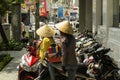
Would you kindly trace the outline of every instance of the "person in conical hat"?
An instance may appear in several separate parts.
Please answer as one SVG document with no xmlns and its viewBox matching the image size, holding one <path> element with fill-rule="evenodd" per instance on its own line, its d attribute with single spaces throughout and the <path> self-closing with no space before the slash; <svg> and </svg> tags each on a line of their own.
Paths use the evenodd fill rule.
<svg viewBox="0 0 120 80">
<path fill-rule="evenodd" d="M 50 27 L 46 24 L 47 25 L 45 25 L 41 27 L 36 30 L 37 36 L 38 34 L 41 38 L 42 36 L 42 39 L 40 45 L 40 52 L 39 50 L 40 55 L 39 56 L 41 61 L 45 58 L 45 54 L 50 46 L 51 44 L 55 44 L 55 42 L 53 38 L 54 34 L 55 36 L 55 31 Z"/>
<path fill-rule="evenodd" d="M 55 31 L 50 27 L 47 25 L 45 25 L 36 30 L 37 35 L 38 35 L 42 37 L 41 43 L 40 41 L 40 46 L 38 50 L 38 52 L 40 59 L 40 63 L 42 64 L 44 59 L 45 59 L 46 55 L 48 57 L 49 56 L 48 53 L 48 48 L 53 44 L 55 44 L 55 42 L 53 38 L 54 34 L 55 36 Z M 55 80 L 54 73 L 53 68 L 52 70 L 51 64 L 48 64 L 50 74 L 51 80 Z M 50 56 L 55 56 L 56 54 L 57 53 L 54 53 Z M 41 67 L 42 65 L 40 65 L 40 70 L 43 68 Z M 39 45 L 39 44 L 38 43 L 38 45 Z"/>
<path fill-rule="evenodd" d="M 45 25 L 36 30 L 36 32 L 39 36 L 44 37 L 53 37 L 55 35 L 55 31 L 50 27 L 47 25 Z"/>
<path fill-rule="evenodd" d="M 73 35 L 73 31 L 72 26 L 71 26 L 69 21 L 65 21 L 58 23 L 54 26 L 60 31 L 60 39 L 62 54 L 62 67 L 63 71 L 67 71 L 68 73 L 68 80 L 75 80 L 75 76 L 77 68 L 77 62 L 76 58 L 75 49 L 76 41 L 74 36 Z"/>
<path fill-rule="evenodd" d="M 57 29 L 64 33 L 72 35 L 74 32 L 71 25 L 69 21 L 64 21 L 62 22 L 61 22 L 55 25 Z"/>
</svg>

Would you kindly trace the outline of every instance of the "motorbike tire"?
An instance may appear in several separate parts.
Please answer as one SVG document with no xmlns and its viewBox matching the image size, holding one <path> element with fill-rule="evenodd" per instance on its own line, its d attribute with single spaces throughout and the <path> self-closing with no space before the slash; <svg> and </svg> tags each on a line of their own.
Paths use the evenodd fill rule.
<svg viewBox="0 0 120 80">
<path fill-rule="evenodd" d="M 20 75 L 19 79 L 20 78 L 19 80 L 34 80 L 34 79 L 36 76 L 36 74 L 32 73 L 32 74 L 25 71 L 23 71 Z"/>
<path fill-rule="evenodd" d="M 21 76 L 21 79 L 19 80 L 34 80 L 34 77 L 26 75 L 25 76 Z"/>
<path fill-rule="evenodd" d="M 33 80 L 35 79 L 31 76 L 25 76 L 23 80 Z"/>
</svg>

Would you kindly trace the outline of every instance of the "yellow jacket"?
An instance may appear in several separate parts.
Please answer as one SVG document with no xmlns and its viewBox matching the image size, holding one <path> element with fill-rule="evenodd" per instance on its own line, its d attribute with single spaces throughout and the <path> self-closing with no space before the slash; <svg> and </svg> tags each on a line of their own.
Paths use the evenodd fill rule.
<svg viewBox="0 0 120 80">
<path fill-rule="evenodd" d="M 53 42 L 54 41 L 50 38 L 43 38 L 42 43 L 41 41 L 39 52 L 39 56 L 41 61 L 45 58 L 45 54 L 48 50 L 48 49 Z"/>
</svg>

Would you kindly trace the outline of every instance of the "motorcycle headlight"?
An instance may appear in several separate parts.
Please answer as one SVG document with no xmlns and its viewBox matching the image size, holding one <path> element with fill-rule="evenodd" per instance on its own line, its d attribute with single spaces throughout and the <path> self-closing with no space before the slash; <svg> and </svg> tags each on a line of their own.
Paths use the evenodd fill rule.
<svg viewBox="0 0 120 80">
<path fill-rule="evenodd" d="M 40 63 L 39 61 L 37 62 L 32 66 L 31 67 L 27 65 L 23 64 L 21 64 L 22 68 L 26 71 L 30 72 L 30 71 L 34 72 L 37 71 Z"/>
<path fill-rule="evenodd" d="M 37 62 L 32 66 L 30 67 L 31 71 L 35 72 L 38 68 L 40 63 L 39 61 Z"/>
</svg>

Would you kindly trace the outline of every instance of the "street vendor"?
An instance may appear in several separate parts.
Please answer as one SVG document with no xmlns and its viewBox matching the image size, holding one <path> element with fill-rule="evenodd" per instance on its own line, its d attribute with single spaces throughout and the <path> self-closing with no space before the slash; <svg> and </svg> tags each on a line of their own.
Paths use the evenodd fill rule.
<svg viewBox="0 0 120 80">
<path fill-rule="evenodd" d="M 75 49 L 76 41 L 74 35 L 73 37 L 73 32 L 74 32 L 72 28 L 72 26 L 71 26 L 69 21 L 63 21 L 61 22 L 56 24 L 55 26 L 60 32 L 60 41 L 61 45 L 62 57 L 62 67 L 63 71 L 68 72 L 68 80 L 75 80 L 75 76 L 77 68 L 77 62 L 76 58 Z"/>
<path fill-rule="evenodd" d="M 54 34 L 55 36 L 55 31 L 50 27 L 47 25 L 45 25 L 43 26 L 38 29 L 37 29 L 36 33 L 41 37 L 42 37 L 42 39 L 40 43 L 39 44 L 40 46 L 38 50 L 39 54 L 38 52 L 40 58 L 40 62 L 41 64 L 46 57 L 47 55 L 47 57 L 51 57 L 56 55 L 56 53 L 52 53 L 52 54 L 48 56 L 48 48 L 53 44 L 55 44 L 55 42 L 53 38 Z M 49 66 L 48 65 L 49 69 L 51 80 L 55 80 L 54 77 L 54 72 L 51 66 L 51 64 L 48 64 Z"/>
</svg>

